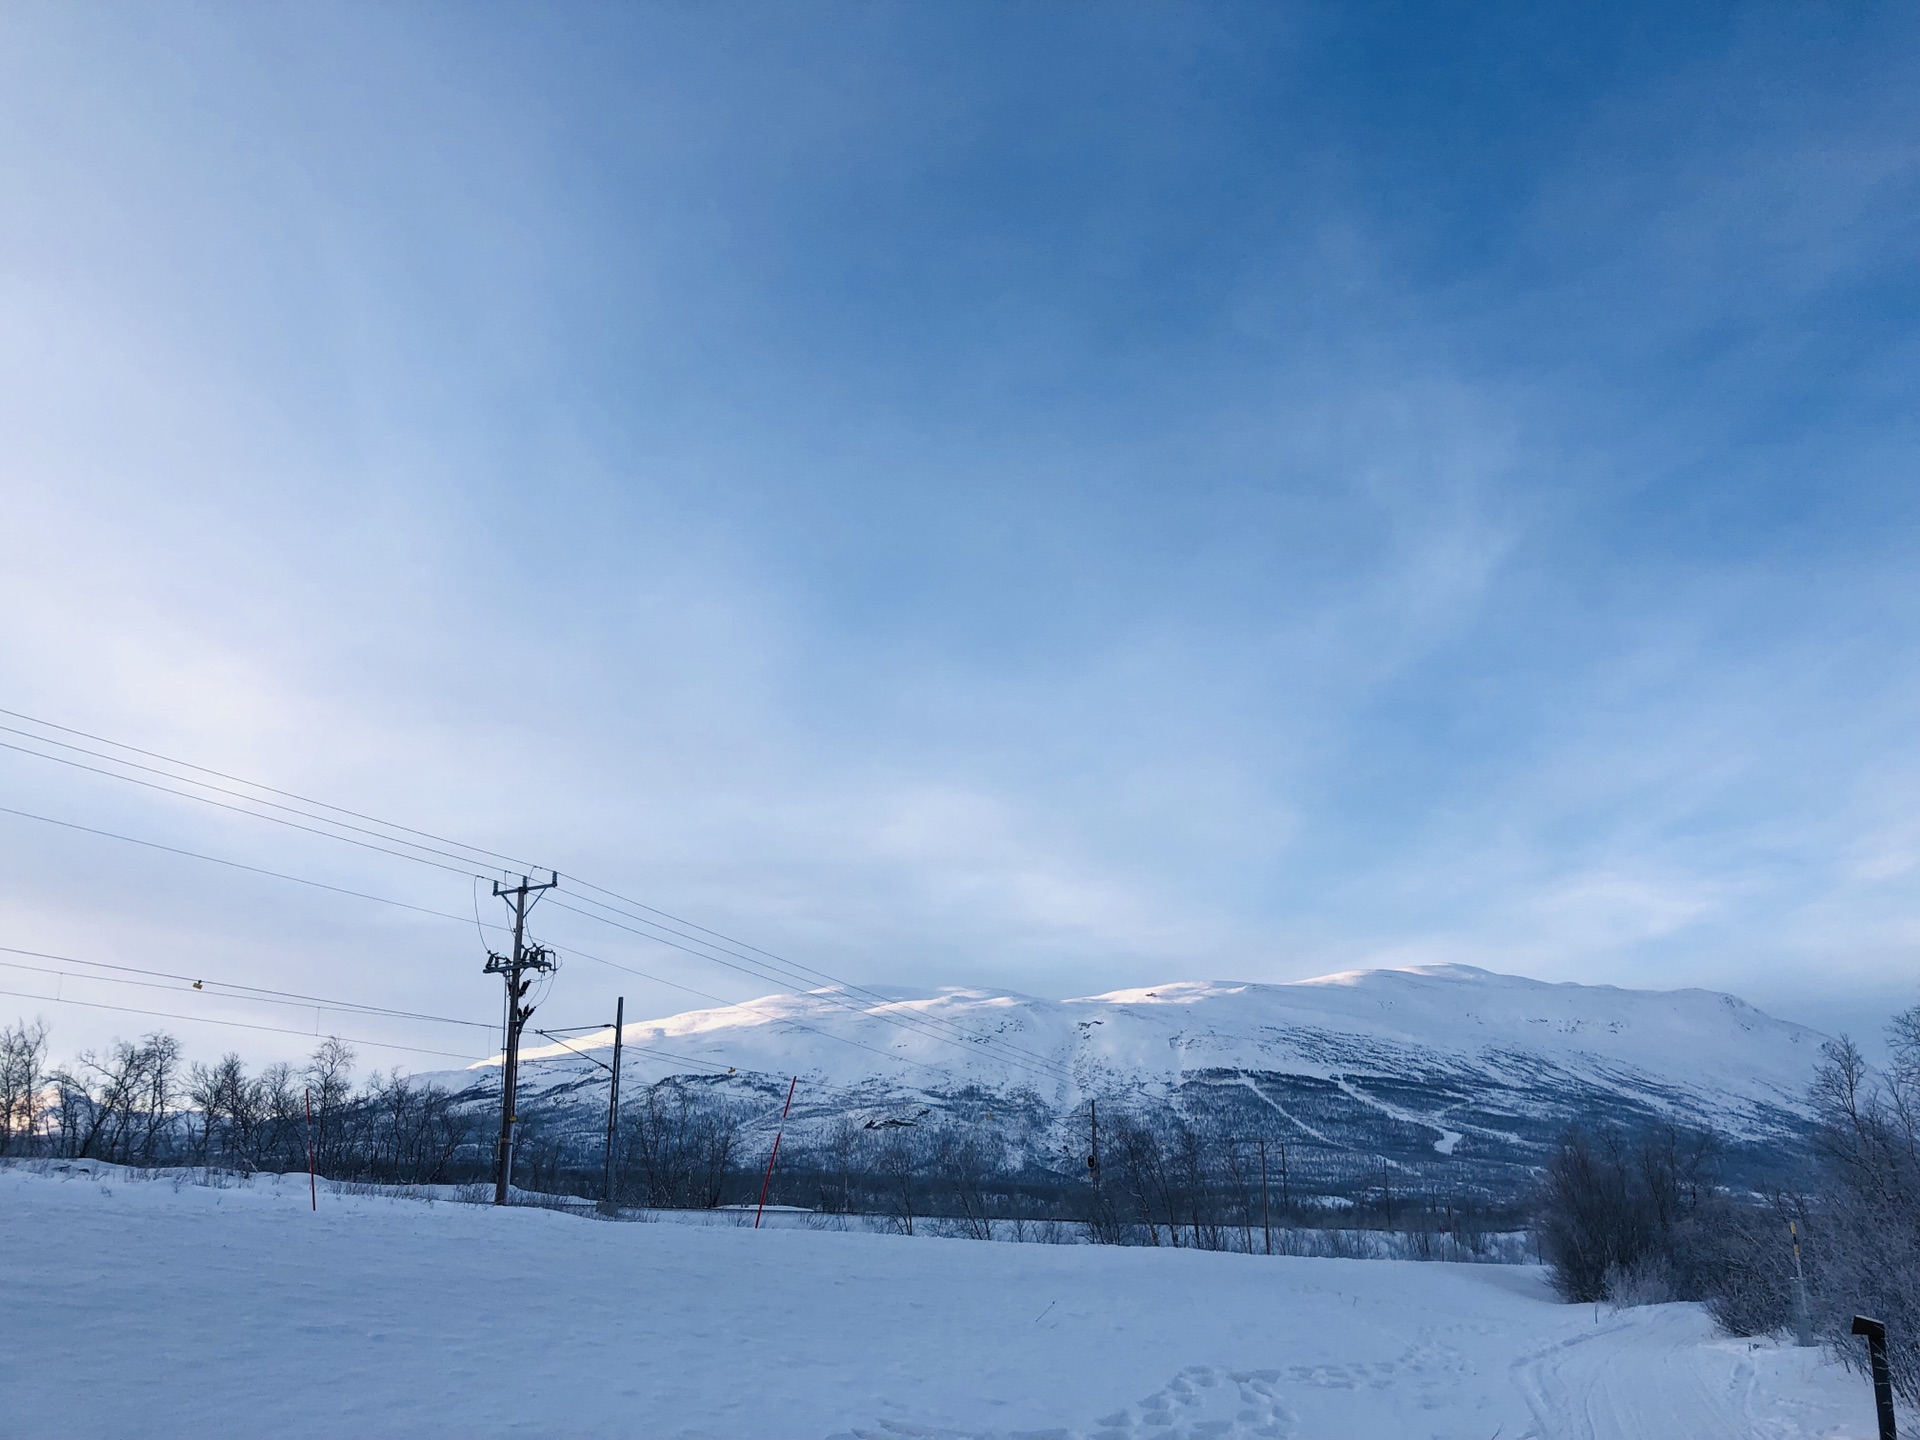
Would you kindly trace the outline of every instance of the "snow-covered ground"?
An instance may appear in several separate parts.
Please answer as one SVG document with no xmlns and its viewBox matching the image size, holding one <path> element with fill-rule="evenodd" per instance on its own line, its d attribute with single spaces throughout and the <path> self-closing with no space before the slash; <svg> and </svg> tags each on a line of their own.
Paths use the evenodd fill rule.
<svg viewBox="0 0 1920 1440">
<path fill-rule="evenodd" d="M 554 1213 L 326 1193 L 310 1213 L 304 1176 L 230 1188 L 0 1169 L 0 1431 L 34 1437 L 542 1436 L 824 1440 L 828 1437 L 1319 1437 L 1323 1440 L 1572 1440 L 1576 1437 L 1869 1437 L 1874 1426 L 1868 1387 L 1816 1352 L 1718 1338 L 1694 1306 L 1618 1311 L 1554 1304 L 1533 1268 L 1254 1257 L 1166 1250 L 1000 1244 L 842 1233 L 598 1222 Z"/>
</svg>

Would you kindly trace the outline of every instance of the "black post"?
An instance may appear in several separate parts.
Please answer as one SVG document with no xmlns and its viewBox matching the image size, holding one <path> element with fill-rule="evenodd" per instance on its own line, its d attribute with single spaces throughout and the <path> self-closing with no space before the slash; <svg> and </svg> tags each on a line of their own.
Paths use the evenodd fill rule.
<svg viewBox="0 0 1920 1440">
<path fill-rule="evenodd" d="M 1267 1145 L 1267 1141 L 1263 1138 L 1259 1142 L 1261 1169 L 1263 1229 L 1265 1239 L 1265 1254 L 1272 1256 L 1272 1242 L 1270 1214 Z"/>
<path fill-rule="evenodd" d="M 615 1185 L 617 1164 L 618 1114 L 624 1008 L 624 997 L 617 997 L 610 1085 L 604 1192 L 605 1204 L 611 1208 L 615 1202 Z"/>
<path fill-rule="evenodd" d="M 1897 1440 L 1892 1387 L 1886 1348 L 1886 1330 L 1883 1322 L 1856 1314 L 1852 1322 L 1852 1334 L 1866 1337 L 1869 1347 L 1871 1371 L 1877 1409 L 1880 1440 Z"/>
</svg>

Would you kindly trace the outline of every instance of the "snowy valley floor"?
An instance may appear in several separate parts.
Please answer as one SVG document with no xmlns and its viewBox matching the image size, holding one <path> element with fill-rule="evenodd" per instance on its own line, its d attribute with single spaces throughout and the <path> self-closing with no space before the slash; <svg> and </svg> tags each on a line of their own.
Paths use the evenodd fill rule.
<svg viewBox="0 0 1920 1440">
<path fill-rule="evenodd" d="M 1868 1387 L 1817 1352 L 1718 1338 L 1696 1307 L 1675 1305 L 1620 1312 L 1554 1304 L 1534 1268 L 1307 1259 L 591 1221 L 555 1213 L 321 1193 L 319 1214 L 308 1212 L 305 1177 L 233 1189 L 0 1170 L 0 1431 L 18 1437 L 608 1437 L 819 1440 L 1040 1436 L 1114 1440 L 1276 1436 L 1315 1440 L 1868 1437 L 1874 1433 Z"/>
</svg>

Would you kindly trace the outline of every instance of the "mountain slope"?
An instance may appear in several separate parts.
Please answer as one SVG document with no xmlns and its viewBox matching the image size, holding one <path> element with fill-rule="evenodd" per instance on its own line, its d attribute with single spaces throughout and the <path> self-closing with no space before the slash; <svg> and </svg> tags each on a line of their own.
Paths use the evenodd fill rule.
<svg viewBox="0 0 1920 1440">
<path fill-rule="evenodd" d="M 870 1124 L 995 1119 L 1036 1160 L 1074 1150 L 1089 1101 L 1178 1114 L 1240 1135 L 1289 1145 L 1302 1185 L 1338 1190 L 1383 1170 L 1501 1188 L 1517 1183 L 1570 1121 L 1711 1126 L 1758 1155 L 1805 1130 L 1804 1095 L 1825 1036 L 1766 1015 L 1732 996 L 1701 990 L 1660 992 L 1540 982 L 1455 964 L 1352 972 L 1284 985 L 1187 981 L 1057 1002 L 998 991 L 951 988 L 929 993 L 822 990 L 632 1024 L 626 1030 L 628 1083 L 684 1075 L 764 1105 L 784 1077 L 798 1074 L 797 1137 L 845 1115 Z M 527 1052 L 529 1096 L 596 1104 L 598 1068 L 555 1049 Z"/>
</svg>

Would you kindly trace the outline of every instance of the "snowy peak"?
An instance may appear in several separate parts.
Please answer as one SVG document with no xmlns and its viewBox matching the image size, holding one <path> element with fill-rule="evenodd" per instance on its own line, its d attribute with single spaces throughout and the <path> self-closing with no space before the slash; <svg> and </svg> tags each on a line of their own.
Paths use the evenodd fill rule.
<svg viewBox="0 0 1920 1440">
<path fill-rule="evenodd" d="M 1548 1086 L 1614 1093 L 1675 1114 L 1699 1110 L 1737 1126 L 1766 1125 L 1797 1113 L 1825 1036 L 1761 1012 L 1732 996 L 1703 990 L 1650 991 L 1539 981 L 1455 964 L 1345 972 L 1287 984 L 1188 980 L 1055 1002 L 1001 990 L 956 986 L 927 991 L 824 988 L 629 1024 L 624 1034 L 632 1067 L 649 1080 L 676 1073 L 801 1074 L 811 1087 L 935 1095 L 967 1089 L 1025 1093 L 1050 1106 L 1069 1109 L 1101 1094 L 1142 1088 L 1167 1095 L 1203 1076 L 1242 1072 L 1342 1084 L 1369 1077 L 1507 1089 Z M 579 1065 L 557 1049 L 528 1051 L 528 1062 Z"/>
<path fill-rule="evenodd" d="M 1732 995 L 1698 989 L 1655 991 L 1531 980 L 1456 963 L 1355 971 L 1284 984 L 1182 982 L 1064 1002 L 1070 1006 L 1125 1012 L 1138 1024 L 1169 1023 L 1209 1045 L 1222 1060 L 1249 1047 L 1260 1057 L 1306 1063 L 1334 1037 L 1375 1050 L 1399 1048 L 1458 1058 L 1524 1054 L 1562 1066 L 1623 1068 L 1770 1102 L 1798 1103 L 1826 1037 L 1811 1029 L 1771 1017 Z"/>
<path fill-rule="evenodd" d="M 921 991 L 832 987 L 633 1023 L 623 1031 L 630 1082 L 675 1082 L 774 1122 L 792 1075 L 800 1078 L 790 1130 L 799 1144 L 851 1119 L 866 1126 L 981 1125 L 1043 1167 L 1082 1152 L 1091 1100 L 1108 1109 L 1284 1144 L 1300 1193 L 1352 1194 L 1390 1169 L 1401 1183 L 1520 1195 L 1569 1123 L 1710 1126 L 1730 1141 L 1744 1183 L 1777 1183 L 1810 1119 L 1805 1098 L 1825 1037 L 1717 992 L 1552 984 L 1456 964 L 1353 971 L 1285 984 L 1186 980 L 1059 1001 L 974 986 Z M 604 1072 L 582 1056 L 553 1048 L 524 1052 L 527 1104 L 604 1105 Z"/>
</svg>

